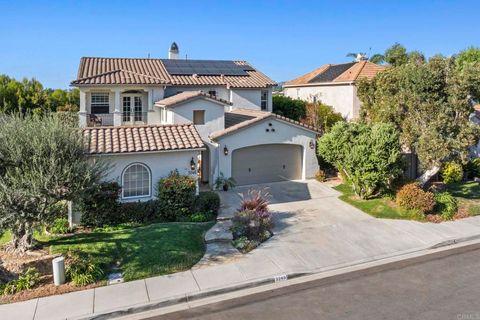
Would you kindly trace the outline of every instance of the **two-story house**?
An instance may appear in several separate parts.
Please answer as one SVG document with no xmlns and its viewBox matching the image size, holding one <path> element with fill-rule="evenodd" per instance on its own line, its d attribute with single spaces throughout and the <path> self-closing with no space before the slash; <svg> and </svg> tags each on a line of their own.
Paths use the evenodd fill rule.
<svg viewBox="0 0 480 320">
<path fill-rule="evenodd" d="M 326 64 L 310 72 L 292 80 L 285 82 L 283 89 L 284 95 L 294 99 L 298 99 L 310 102 L 321 102 L 330 106 L 348 120 L 353 120 L 358 118 L 360 113 L 360 101 L 357 95 L 357 81 L 362 78 L 371 79 L 379 72 L 385 70 L 386 66 L 378 65 L 368 61 L 361 55 L 356 62 L 337 64 Z"/>
<path fill-rule="evenodd" d="M 118 180 L 122 186 L 122 197 L 124 201 L 152 198 L 155 183 L 175 168 L 182 174 L 198 175 L 200 181 L 211 186 L 220 173 L 235 178 L 239 185 L 313 177 L 318 168 L 315 152 L 315 138 L 318 133 L 315 129 L 271 113 L 272 107 L 272 87 L 276 83 L 245 61 L 193 60 L 179 59 L 179 48 L 174 42 L 169 51 L 169 59 L 131 58 L 101 58 L 85 57 L 81 59 L 77 77 L 71 84 L 80 89 L 80 104 L 79 121 L 88 145 L 88 152 L 93 156 L 109 157 L 114 166 L 107 178 Z"/>
</svg>

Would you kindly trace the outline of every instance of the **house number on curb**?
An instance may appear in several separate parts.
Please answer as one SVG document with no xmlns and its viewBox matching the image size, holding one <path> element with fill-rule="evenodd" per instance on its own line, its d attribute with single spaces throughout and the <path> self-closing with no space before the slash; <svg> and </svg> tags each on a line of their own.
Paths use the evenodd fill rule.
<svg viewBox="0 0 480 320">
<path fill-rule="evenodd" d="M 274 276 L 274 281 L 275 283 L 280 282 L 287 281 L 288 279 L 288 278 L 287 274 L 282 274 L 284 275 L 278 275 Z"/>
</svg>

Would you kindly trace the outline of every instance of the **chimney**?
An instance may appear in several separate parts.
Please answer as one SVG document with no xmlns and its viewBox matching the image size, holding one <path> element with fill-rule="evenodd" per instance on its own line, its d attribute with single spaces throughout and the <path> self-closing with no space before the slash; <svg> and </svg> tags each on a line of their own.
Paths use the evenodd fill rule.
<svg viewBox="0 0 480 320">
<path fill-rule="evenodd" d="M 179 59 L 179 50 L 178 45 L 174 42 L 173 42 L 170 47 L 168 55 L 168 59 Z"/>
<path fill-rule="evenodd" d="M 355 61 L 358 62 L 368 60 L 368 59 L 365 53 L 358 53 L 356 58 Z"/>
</svg>

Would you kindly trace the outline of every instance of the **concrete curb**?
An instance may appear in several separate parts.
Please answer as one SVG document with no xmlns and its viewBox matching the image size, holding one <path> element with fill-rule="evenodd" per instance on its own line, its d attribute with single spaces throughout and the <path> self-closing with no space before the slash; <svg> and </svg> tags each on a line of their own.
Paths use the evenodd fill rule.
<svg viewBox="0 0 480 320">
<path fill-rule="evenodd" d="M 354 273 L 365 272 L 371 269 L 378 271 L 390 267 L 394 264 L 403 263 L 414 263 L 413 260 L 428 259 L 437 254 L 446 252 L 452 249 L 466 247 L 479 244 L 480 234 L 439 242 L 438 244 L 420 249 L 405 251 L 379 257 L 373 257 L 373 259 L 340 265 L 330 266 L 326 268 L 302 272 L 296 272 L 273 276 L 237 284 L 221 288 L 169 298 L 165 300 L 125 308 L 96 315 L 92 315 L 76 318 L 74 318 L 79 320 L 90 319 L 106 319 L 129 316 L 128 320 L 135 314 L 151 312 L 156 310 L 158 315 L 168 313 L 168 311 L 162 313 L 161 309 L 177 306 L 174 311 L 179 311 L 189 309 L 194 301 L 196 306 L 199 306 L 239 297 L 253 294 L 316 280 L 321 280 L 329 282 L 346 278 L 351 277 Z M 201 302 L 207 300 L 204 304 Z"/>
</svg>

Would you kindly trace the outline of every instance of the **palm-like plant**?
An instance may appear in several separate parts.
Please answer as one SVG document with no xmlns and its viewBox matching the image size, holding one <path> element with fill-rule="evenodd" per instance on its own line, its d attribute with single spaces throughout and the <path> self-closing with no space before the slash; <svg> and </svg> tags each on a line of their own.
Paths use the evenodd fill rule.
<svg viewBox="0 0 480 320">
<path fill-rule="evenodd" d="M 224 191 L 228 191 L 231 188 L 235 187 L 236 183 L 235 179 L 231 177 L 230 178 L 226 178 L 223 173 L 224 172 L 220 172 L 219 176 L 216 178 L 215 183 L 215 187 L 218 191 L 221 187 Z"/>
<path fill-rule="evenodd" d="M 351 52 L 346 55 L 346 57 L 352 58 L 355 61 L 359 61 L 367 59 L 367 57 L 366 53 L 361 52 L 355 53 Z M 380 64 L 384 62 L 385 60 L 385 56 L 381 54 L 373 54 L 368 60 L 373 63 Z"/>
</svg>

